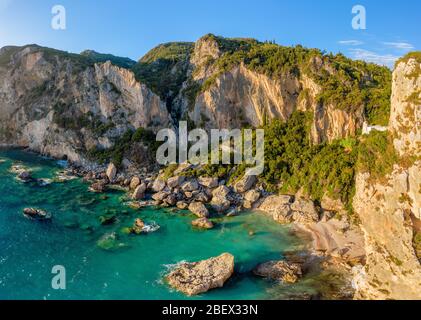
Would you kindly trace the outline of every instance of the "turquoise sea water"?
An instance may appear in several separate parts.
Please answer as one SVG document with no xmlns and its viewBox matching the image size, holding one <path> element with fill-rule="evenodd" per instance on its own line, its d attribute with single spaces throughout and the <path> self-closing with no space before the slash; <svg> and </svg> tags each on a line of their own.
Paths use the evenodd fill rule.
<svg viewBox="0 0 421 320">
<path fill-rule="evenodd" d="M 283 286 L 253 277 L 249 272 L 257 263 L 282 258 L 282 251 L 295 249 L 302 243 L 292 236 L 287 228 L 275 224 L 269 219 L 257 213 L 245 213 L 237 217 L 216 220 L 217 226 L 214 230 L 206 231 L 194 230 L 189 223 L 195 218 L 187 212 L 173 212 L 169 209 L 150 208 L 135 210 L 125 205 L 125 193 L 117 191 L 107 192 L 108 200 L 102 195 L 90 193 L 87 184 L 79 179 L 42 186 L 37 183 L 24 184 L 16 179 L 16 173 L 9 172 L 12 164 L 21 164 L 31 169 L 35 178 L 53 178 L 62 168 L 54 161 L 21 150 L 0 151 L 0 203 L 0 299 L 185 299 L 183 295 L 168 288 L 161 278 L 171 266 L 181 261 L 196 261 L 228 252 L 234 255 L 236 275 L 221 289 L 214 290 L 193 299 L 260 299 L 283 298 L 288 293 L 308 289 L 304 283 L 296 286 Z M 137 216 L 148 223 L 156 222 L 161 228 L 152 234 L 136 236 L 127 235 L 122 232 L 122 228 L 131 226 Z M 54 214 L 51 222 L 30 221 L 21 214 L 24 207 L 35 207 L 44 209 Z M 55 264 L 66 267 L 67 290 L 55 290 L 51 288 L 52 268 Z M 121 247 L 116 250 L 107 251 L 98 246 L 98 240 L 115 232 Z M 102 226 L 98 218 L 108 214 L 117 214 L 117 222 L 108 226 Z"/>
</svg>

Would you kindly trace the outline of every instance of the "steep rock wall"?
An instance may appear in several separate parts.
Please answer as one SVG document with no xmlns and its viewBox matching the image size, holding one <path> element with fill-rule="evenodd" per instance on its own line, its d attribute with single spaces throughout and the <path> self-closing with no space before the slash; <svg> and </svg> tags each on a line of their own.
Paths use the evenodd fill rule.
<svg viewBox="0 0 421 320">
<path fill-rule="evenodd" d="M 402 160 L 402 164 L 396 164 L 392 173 L 386 177 L 386 182 L 372 182 L 368 173 L 359 173 L 356 182 L 356 195 L 354 199 L 354 208 L 361 220 L 361 226 L 364 231 L 367 255 L 367 262 L 364 268 L 355 268 L 355 283 L 357 290 L 357 298 L 366 299 L 421 299 L 421 266 L 413 246 L 413 239 L 421 220 L 421 166 L 420 155 L 421 131 L 420 118 L 421 104 L 408 101 L 409 97 L 419 96 L 421 85 L 421 75 L 413 77 L 415 66 L 420 63 L 411 58 L 408 62 L 402 62 L 397 65 L 393 75 L 393 87 L 392 110 L 389 130 L 393 135 L 395 148 Z"/>
<path fill-rule="evenodd" d="M 127 130 L 142 127 L 154 130 L 170 126 L 170 118 L 164 102 L 144 85 L 137 82 L 132 72 L 115 66 L 108 62 L 103 64 L 85 65 L 83 61 L 55 52 L 51 52 L 36 46 L 28 46 L 15 51 L 10 58 L 10 62 L 0 66 L 0 144 L 25 146 L 44 154 L 61 158 L 65 157 L 77 163 L 86 163 L 86 151 L 92 148 L 109 148 L 113 143 L 113 138 L 120 136 Z M 102 123 L 107 129 L 97 130 Z"/>
</svg>

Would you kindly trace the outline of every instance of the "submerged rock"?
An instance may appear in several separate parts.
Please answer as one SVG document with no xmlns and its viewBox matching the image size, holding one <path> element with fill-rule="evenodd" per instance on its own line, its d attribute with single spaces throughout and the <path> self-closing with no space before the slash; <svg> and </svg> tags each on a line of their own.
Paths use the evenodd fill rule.
<svg viewBox="0 0 421 320">
<path fill-rule="evenodd" d="M 160 229 L 160 226 L 154 222 L 150 223 L 152 224 L 147 224 L 141 219 L 139 218 L 135 220 L 133 227 L 129 228 L 128 229 L 129 233 L 137 235 L 145 234 L 154 232 Z"/>
<path fill-rule="evenodd" d="M 139 219 L 136 219 L 132 228 L 130 228 L 131 233 L 135 234 L 139 234 L 143 233 L 143 228 L 144 230 L 145 225 L 144 221 L 142 219 L 138 218 Z"/>
<path fill-rule="evenodd" d="M 115 215 L 111 215 L 109 216 L 101 216 L 99 219 L 99 220 L 102 226 L 103 225 L 110 225 L 114 224 L 117 220 L 117 219 Z"/>
<path fill-rule="evenodd" d="M 44 210 L 32 208 L 25 208 L 23 211 L 24 216 L 30 219 L 36 220 L 40 220 L 40 221 L 44 220 L 48 220 L 52 218 L 52 215 Z"/>
<path fill-rule="evenodd" d="M 20 173 L 19 172 L 18 179 L 19 179 L 24 182 L 28 182 L 32 180 L 32 177 L 30 172 L 28 171 L 24 171 Z"/>
<path fill-rule="evenodd" d="M 289 263 L 285 261 L 270 261 L 259 265 L 252 271 L 255 275 L 267 278 L 271 280 L 276 280 L 281 281 L 285 283 L 296 283 L 302 275 L 302 270 L 300 265 L 293 263 Z"/>
<path fill-rule="evenodd" d="M 101 193 L 105 192 L 106 188 L 106 182 L 104 181 L 100 181 L 93 183 L 89 188 L 90 192 Z"/>
<path fill-rule="evenodd" d="M 214 225 L 209 219 L 205 218 L 200 218 L 191 222 L 192 226 L 197 227 L 195 228 L 206 229 L 210 229 L 214 228 Z"/>
<path fill-rule="evenodd" d="M 105 234 L 102 238 L 98 240 L 97 245 L 102 249 L 108 251 L 114 251 L 122 248 L 127 247 L 127 245 L 121 242 L 119 242 L 117 234 L 114 232 L 109 234 Z"/>
<path fill-rule="evenodd" d="M 182 263 L 175 268 L 170 274 L 166 276 L 166 280 L 170 286 L 179 291 L 180 291 L 189 296 L 195 295 L 206 292 L 212 289 L 223 287 L 224 283 L 231 277 L 234 271 L 234 256 L 228 253 L 225 253 L 217 257 L 212 258 L 198 262 L 188 263 Z"/>
</svg>

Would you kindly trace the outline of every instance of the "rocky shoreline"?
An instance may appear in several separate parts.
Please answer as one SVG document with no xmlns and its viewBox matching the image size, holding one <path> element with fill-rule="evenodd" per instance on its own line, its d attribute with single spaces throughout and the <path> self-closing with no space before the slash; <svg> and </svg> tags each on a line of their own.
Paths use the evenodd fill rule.
<svg viewBox="0 0 421 320">
<path fill-rule="evenodd" d="M 316 269 L 332 271 L 345 277 L 348 284 L 352 284 L 352 275 L 365 264 L 364 236 L 358 226 L 351 221 L 341 202 L 325 197 L 319 206 L 301 194 L 291 195 L 277 195 L 267 192 L 256 176 L 244 176 L 231 186 L 213 177 L 190 177 L 184 174 L 193 166 L 188 164 L 179 165 L 169 176 L 165 169 L 155 173 L 133 173 L 121 172 L 111 163 L 107 166 L 94 165 L 87 167 L 71 164 L 60 174 L 65 180 L 77 177 L 90 184 L 89 192 L 103 193 L 110 189 L 118 189 L 126 192 L 130 200 L 128 204 L 135 209 L 151 206 L 188 210 L 198 218 L 192 221 L 192 227 L 204 230 L 212 229 L 215 225 L 211 218 L 224 216 L 231 217 L 251 210 L 270 217 L 277 223 L 284 225 L 291 225 L 293 234 L 305 240 L 309 245 L 305 251 L 300 252 L 284 253 L 287 259 L 280 261 L 263 261 L 253 270 L 253 275 L 264 277 L 270 280 L 288 283 L 295 283 L 304 275 Z M 180 266 L 165 277 L 169 285 L 188 295 L 197 294 L 223 285 L 233 272 L 223 281 L 197 284 L 196 288 L 191 283 L 186 288 L 179 284 L 184 281 L 171 279 L 171 275 L 183 273 L 188 279 L 194 277 L 185 275 L 187 269 L 193 272 L 195 264 L 207 264 L 205 260 Z M 142 221 L 135 221 L 129 232 L 136 234 L 143 233 Z M 348 292 L 354 289 L 349 287 L 345 289 L 346 294 L 337 296 L 342 299 L 352 298 Z M 19 179 L 23 171 L 18 169 Z M 217 257 L 208 259 L 213 263 Z"/>
<path fill-rule="evenodd" d="M 309 270 L 319 269 L 333 271 L 347 278 L 346 282 L 351 284 L 352 280 L 353 268 L 361 267 L 365 262 L 364 239 L 358 226 L 352 222 L 342 204 L 326 197 L 320 206 L 301 195 L 276 195 L 268 193 L 255 176 L 245 176 L 230 187 L 223 181 L 210 177 L 190 177 L 183 175 L 193 166 L 186 164 L 179 165 L 170 176 L 164 170 L 154 173 L 129 174 L 118 171 L 115 165 L 111 163 L 108 167 L 98 166 L 94 170 L 72 165 L 68 169 L 69 173 L 81 178 L 90 185 L 89 191 L 101 193 L 111 188 L 124 190 L 130 199 L 129 205 L 134 208 L 150 206 L 188 210 L 198 217 L 192 223 L 193 227 L 205 230 L 212 229 L 216 224 L 210 220 L 214 217 L 239 215 L 244 211 L 251 210 L 272 217 L 275 223 L 291 225 L 294 234 L 309 241 L 309 246 L 305 252 L 288 253 L 286 261 L 262 261 L 253 274 L 273 280 L 289 283 L 298 281 Z M 192 288 L 191 282 L 186 288 L 180 285 L 183 281 L 174 279 L 169 281 L 170 274 L 166 278 L 169 285 L 188 295 L 196 294 L 204 288 L 222 287 L 221 280 L 217 286 L 207 283 L 196 284 L 200 289 Z M 186 278 L 194 277 L 185 275 L 186 270 L 194 270 L 193 266 L 204 262 L 196 262 L 179 267 L 186 269 L 182 272 Z M 348 292 L 353 288 L 346 288 L 346 294 L 338 297 L 346 299 L 352 298 Z"/>
</svg>

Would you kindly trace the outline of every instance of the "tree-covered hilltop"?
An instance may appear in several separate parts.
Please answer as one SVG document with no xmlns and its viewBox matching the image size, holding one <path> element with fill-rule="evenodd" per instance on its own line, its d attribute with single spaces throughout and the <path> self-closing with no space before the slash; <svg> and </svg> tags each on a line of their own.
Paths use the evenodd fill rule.
<svg viewBox="0 0 421 320">
<path fill-rule="evenodd" d="M 80 55 L 87 57 L 98 63 L 106 62 L 109 61 L 113 64 L 120 67 L 124 68 L 128 68 L 128 69 L 132 67 L 137 63 L 129 58 L 125 57 L 123 57 L 115 56 L 111 54 L 107 54 L 99 53 L 95 51 L 91 50 L 86 50 L 80 53 Z"/>
<path fill-rule="evenodd" d="M 116 66 L 129 69 L 134 66 L 136 62 L 128 58 L 108 54 L 104 54 L 91 50 L 86 50 L 78 54 L 46 47 L 40 46 L 35 44 L 31 44 L 20 47 L 18 46 L 8 46 L 0 49 L 0 66 L 4 67 L 11 63 L 11 60 L 14 54 L 25 49 L 29 49 L 35 52 L 43 52 L 45 59 L 51 62 L 57 61 L 58 59 L 63 60 L 68 60 L 74 68 L 75 72 L 84 70 L 85 68 L 94 66 L 95 63 L 103 63 L 109 61 Z"/>
<path fill-rule="evenodd" d="M 92 50 L 87 50 L 79 54 L 75 54 L 35 45 L 30 45 L 23 47 L 4 47 L 0 56 L 0 67 L 9 63 L 13 54 L 26 47 L 30 47 L 34 50 L 41 50 L 45 52 L 47 58 L 53 60 L 57 57 L 69 59 L 74 65 L 75 72 L 80 71 L 97 63 L 111 61 L 114 65 L 132 70 L 138 80 L 146 85 L 163 99 L 171 110 L 173 100 L 181 91 L 192 104 L 199 93 L 211 88 L 221 75 L 232 70 L 236 66 L 242 64 L 252 71 L 263 74 L 275 79 L 287 74 L 292 74 L 300 78 L 305 75 L 311 77 L 321 88 L 321 92 L 315 99 L 322 104 L 330 104 L 339 109 L 351 111 L 363 107 L 365 117 L 370 124 L 387 125 L 390 112 L 391 73 L 388 68 L 365 62 L 352 60 L 341 54 L 327 54 L 318 49 L 308 49 L 299 45 L 294 47 L 281 46 L 271 42 L 260 42 L 254 39 L 246 38 L 224 38 L 209 34 L 201 38 L 201 41 L 214 41 L 218 46 L 220 53 L 218 58 L 208 57 L 205 67 L 211 67 L 213 73 L 202 81 L 197 82 L 192 79 L 190 60 L 195 44 L 190 42 L 173 42 L 160 45 L 150 51 L 136 63 L 130 59 L 107 54 L 98 53 Z M 418 57 L 420 53 L 412 53 L 402 59 L 412 57 Z"/>
<path fill-rule="evenodd" d="M 132 69 L 136 76 L 137 80 L 145 84 L 165 101 L 170 105 L 174 98 L 179 92 L 183 83 L 187 80 L 188 64 L 190 54 L 194 46 L 194 43 L 186 42 L 174 42 L 160 45 L 150 51 L 143 57 L 139 61 Z"/>
</svg>

